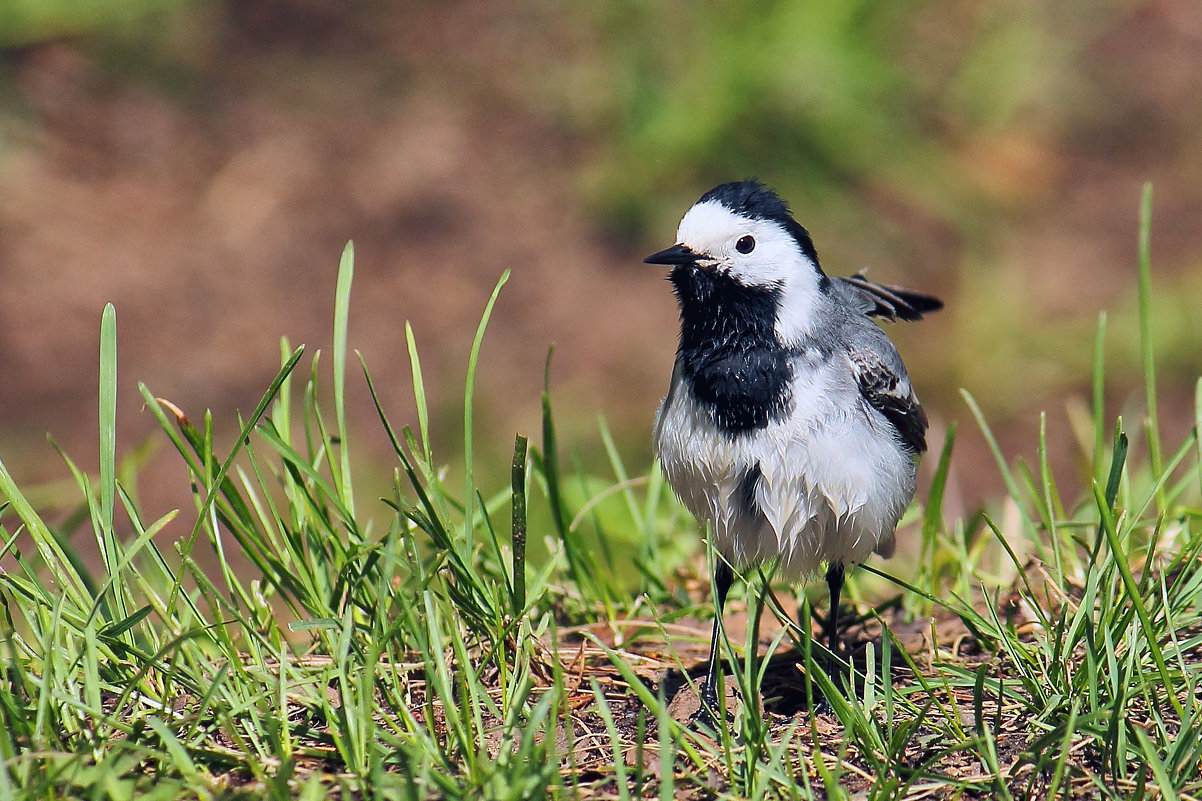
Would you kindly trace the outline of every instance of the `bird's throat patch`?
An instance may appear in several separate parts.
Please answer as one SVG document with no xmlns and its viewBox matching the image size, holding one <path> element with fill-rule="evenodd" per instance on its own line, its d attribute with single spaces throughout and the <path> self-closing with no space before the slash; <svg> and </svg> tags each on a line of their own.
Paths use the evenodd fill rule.
<svg viewBox="0 0 1202 801">
<path fill-rule="evenodd" d="M 775 328 L 782 291 L 776 286 L 745 286 L 726 276 L 704 268 L 682 267 L 673 271 L 670 277 L 678 297 L 681 313 L 681 339 L 677 354 L 683 382 L 699 405 L 712 415 L 715 425 L 726 434 L 736 435 L 763 428 L 788 413 L 792 376 L 791 351 L 778 341 Z"/>
</svg>

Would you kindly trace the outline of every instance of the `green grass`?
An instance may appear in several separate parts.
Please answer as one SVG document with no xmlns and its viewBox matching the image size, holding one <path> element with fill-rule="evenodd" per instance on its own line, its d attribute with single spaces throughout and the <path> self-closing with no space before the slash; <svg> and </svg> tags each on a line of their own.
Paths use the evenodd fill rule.
<svg viewBox="0 0 1202 801">
<path fill-rule="evenodd" d="M 930 492 L 907 516 L 919 567 L 905 577 L 867 566 L 897 588 L 845 635 L 857 648 L 849 698 L 836 693 L 779 601 L 788 591 L 757 570 L 730 609 L 748 613 L 747 635 L 729 638 L 728 715 L 712 738 L 693 731 L 680 707 L 692 694 L 710 614 L 705 566 L 678 545 L 693 529 L 655 469 L 630 471 L 603 424 L 600 435 L 613 475 L 586 475 L 562 462 L 549 393 L 536 441 L 517 436 L 510 470 L 488 475 L 471 457 L 475 438 L 514 435 L 472 430 L 472 395 L 480 343 L 504 276 L 487 300 L 465 374 L 464 492 L 455 491 L 433 456 L 416 332 L 405 328 L 417 405 L 413 429 L 379 401 L 366 364 L 347 359 L 353 251 L 343 253 L 337 289 L 331 382 L 316 356 L 282 342 L 280 370 L 231 443 L 217 443 L 210 415 L 190 420 L 180 407 L 141 389 L 193 490 L 193 508 L 147 521 L 130 495 L 115 439 L 117 314 L 107 306 L 101 320 L 99 475 L 91 477 L 62 455 L 78 489 L 80 527 L 93 541 L 46 521 L 0 463 L 0 661 L 0 799 L 259 798 L 982 798 L 1189 798 L 1202 793 L 1202 618 L 1202 448 L 1194 432 L 1181 443 L 1161 443 L 1155 395 L 1148 247 L 1141 246 L 1140 276 L 1146 412 L 1134 431 L 1101 408 L 1106 363 L 1099 323 L 1092 422 L 1082 463 L 1092 465 L 1083 498 L 1067 500 L 1050 468 L 1046 420 L 1041 421 L 1037 464 L 1009 463 L 970 394 L 964 397 L 994 453 L 1008 493 L 977 518 L 944 522 L 942 500 L 953 455 L 954 429 L 936 460 Z M 388 498 L 356 497 L 356 458 L 344 404 L 355 391 L 371 396 L 397 461 Z M 820 691 L 832 700 L 829 713 L 812 711 Z M 803 596 L 802 631 L 812 626 Z"/>
</svg>

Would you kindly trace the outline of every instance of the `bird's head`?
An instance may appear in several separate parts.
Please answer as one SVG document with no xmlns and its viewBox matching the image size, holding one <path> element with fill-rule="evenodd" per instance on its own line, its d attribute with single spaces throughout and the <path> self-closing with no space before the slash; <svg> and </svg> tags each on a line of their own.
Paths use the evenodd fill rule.
<svg viewBox="0 0 1202 801">
<path fill-rule="evenodd" d="M 754 179 L 720 185 L 704 194 L 685 214 L 678 227 L 676 244 L 644 259 L 646 263 L 673 266 L 671 277 L 684 311 L 692 303 L 702 301 L 721 306 L 725 297 L 734 302 L 750 293 L 770 293 L 775 300 L 777 334 L 783 341 L 795 338 L 809 327 L 810 310 L 819 290 L 827 280 L 818 263 L 817 253 L 808 232 L 794 219 L 786 203 L 774 192 Z"/>
</svg>

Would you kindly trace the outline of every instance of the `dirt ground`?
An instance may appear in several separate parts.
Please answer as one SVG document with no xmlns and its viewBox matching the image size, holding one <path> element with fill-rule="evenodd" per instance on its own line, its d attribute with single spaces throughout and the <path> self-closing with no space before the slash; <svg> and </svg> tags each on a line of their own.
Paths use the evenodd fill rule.
<svg viewBox="0 0 1202 801">
<path fill-rule="evenodd" d="M 581 173 L 595 158 L 599 142 L 554 123 L 518 79 L 547 66 L 538 42 L 575 40 L 537 3 L 514 10 L 502 3 L 369 4 L 363 12 L 321 0 L 198 4 L 187 30 L 168 29 L 160 50 L 134 58 L 122 47 L 86 40 L 43 43 L 0 53 L 0 455 L 25 486 L 67 475 L 43 440 L 47 431 L 86 467 L 95 448 L 96 345 L 102 304 L 117 304 L 120 358 L 119 425 L 125 452 L 155 429 L 136 389 L 140 381 L 196 418 L 209 407 L 227 432 L 237 410 L 251 409 L 277 366 L 280 334 L 328 353 L 337 258 L 346 240 L 354 239 L 357 259 L 350 334 L 398 421 L 412 420 L 402 324 L 414 324 L 443 442 L 457 438 L 464 365 L 477 319 L 500 272 L 513 269 L 484 346 L 478 401 L 483 449 L 501 456 L 517 431 L 535 434 L 546 349 L 555 343 L 552 381 L 565 443 L 596 453 L 595 416 L 606 414 L 636 460 L 647 456 L 646 432 L 670 371 L 676 326 L 674 302 L 660 275 L 640 263 L 641 254 L 666 242 L 630 242 L 597 226 L 582 195 Z M 1202 160 L 1195 158 L 1202 116 L 1202 8 L 1187 0 L 1133 3 L 1075 55 L 1074 76 L 1100 116 L 1068 112 L 1039 136 L 957 143 L 982 184 L 1013 197 L 997 226 L 1007 259 L 1031 267 L 1013 277 L 1042 316 L 1086 307 L 1085 319 L 1130 295 L 1133 265 L 1138 186 L 1155 180 L 1157 273 L 1172 280 L 1202 267 Z M 934 423 L 933 449 L 950 419 L 962 421 L 949 512 L 970 509 L 998 485 L 983 443 L 956 392 L 981 359 L 955 350 L 956 334 L 972 324 L 957 308 L 965 293 L 989 291 L 957 274 L 973 243 L 935 238 L 920 250 L 942 265 L 933 272 L 905 263 L 874 268 L 874 278 L 937 275 L 949 311 L 926 328 L 898 333 Z M 180 471 L 160 452 L 139 487 L 153 513 L 187 503 Z M 1005 444 L 1033 449 L 1037 410 L 1049 402 L 1016 390 L 1020 402 L 993 417 Z M 365 393 L 353 378 L 352 412 L 366 458 L 389 459 Z M 1192 378 L 1168 375 L 1164 399 L 1185 414 Z M 1067 432 L 1059 397 L 1050 412 Z M 907 209 L 882 224 L 905 225 Z"/>
</svg>

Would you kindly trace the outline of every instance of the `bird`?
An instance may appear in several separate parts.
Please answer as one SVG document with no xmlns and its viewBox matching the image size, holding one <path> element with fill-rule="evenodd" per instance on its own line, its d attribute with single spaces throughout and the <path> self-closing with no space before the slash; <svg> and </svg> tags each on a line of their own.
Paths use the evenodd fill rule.
<svg viewBox="0 0 1202 801">
<path fill-rule="evenodd" d="M 874 553 L 888 559 L 895 550 L 895 528 L 915 494 L 918 456 L 927 450 L 927 420 L 896 347 L 875 319 L 913 321 L 944 306 L 936 297 L 868 280 L 863 273 L 835 278 L 823 272 L 812 238 L 778 194 L 756 179 L 721 184 L 702 195 L 680 220 L 675 244 L 644 259 L 645 263 L 666 266 L 679 308 L 680 334 L 669 391 L 657 411 L 653 447 L 674 494 L 707 530 L 715 553 L 713 579 L 714 621 L 698 719 L 711 724 L 718 709 L 719 640 L 726 597 L 734 581 L 734 569 L 777 560 L 779 576 L 802 580 L 825 566 L 831 606 L 824 623 L 828 651 L 837 659 L 839 602 L 847 571 Z"/>
</svg>

